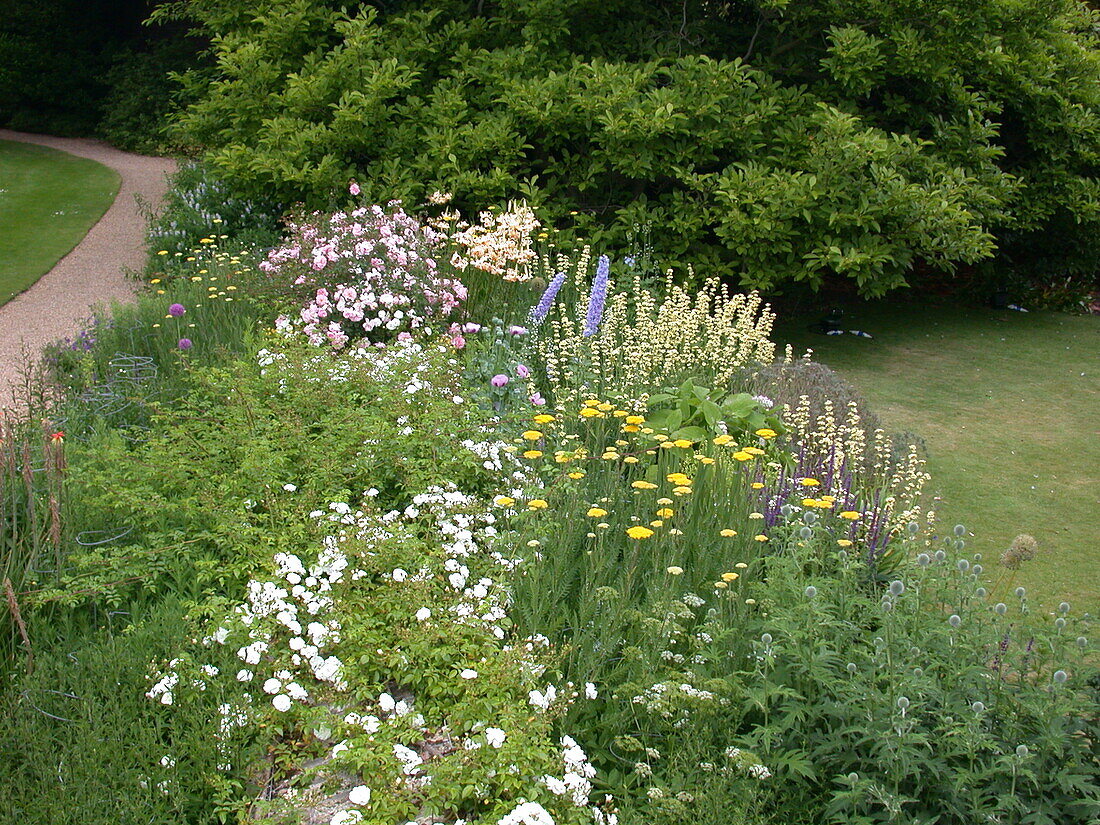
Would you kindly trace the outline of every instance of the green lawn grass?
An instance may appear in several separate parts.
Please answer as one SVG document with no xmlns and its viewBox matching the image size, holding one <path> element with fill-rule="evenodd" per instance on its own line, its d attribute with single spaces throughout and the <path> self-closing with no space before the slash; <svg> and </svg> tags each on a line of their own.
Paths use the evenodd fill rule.
<svg viewBox="0 0 1100 825">
<path fill-rule="evenodd" d="M 912 431 L 925 439 L 929 455 L 930 491 L 942 499 L 937 505 L 943 532 L 962 522 L 972 534 L 968 548 L 984 554 L 985 567 L 1000 594 L 1022 584 L 1048 611 L 1063 598 L 1077 609 L 1100 613 L 1100 317 L 882 303 L 862 306 L 847 313 L 842 326 L 872 333 L 874 339 L 813 334 L 806 327 L 821 315 L 781 318 L 776 340 L 814 349 L 815 359 L 835 369 L 859 389 L 890 429 Z M 1008 579 L 995 559 L 1018 533 L 1030 533 L 1039 540 L 1040 554 Z"/>
<path fill-rule="evenodd" d="M 120 177 L 115 171 L 99 163 L 45 147 L 10 141 L 0 141 L 0 306 L 31 286 L 77 244 L 110 206 L 119 190 Z"/>
</svg>

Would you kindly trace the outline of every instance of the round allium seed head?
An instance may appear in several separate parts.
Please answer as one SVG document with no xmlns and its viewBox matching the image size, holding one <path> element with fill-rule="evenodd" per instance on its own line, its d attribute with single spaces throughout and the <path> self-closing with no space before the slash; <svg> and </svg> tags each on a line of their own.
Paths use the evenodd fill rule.
<svg viewBox="0 0 1100 825">
<path fill-rule="evenodd" d="M 1069 612 L 1070 608 L 1070 604 L 1064 601 L 1059 604 L 1058 609 L 1060 613 L 1065 614 Z"/>
<path fill-rule="evenodd" d="M 984 569 L 981 564 L 973 564 L 972 571 L 975 575 L 980 576 Z"/>
<path fill-rule="evenodd" d="M 935 552 L 934 557 L 935 561 L 941 563 L 945 561 L 946 557 L 946 552 L 941 549 Z"/>
<path fill-rule="evenodd" d="M 956 524 L 953 530 L 955 536 L 962 538 L 966 533 L 966 529 L 964 525 L 960 524 Z"/>
<path fill-rule="evenodd" d="M 965 573 L 970 569 L 970 562 L 966 559 L 959 559 L 956 564 L 957 568 L 960 572 Z"/>
<path fill-rule="evenodd" d="M 910 700 L 905 696 L 900 696 L 897 700 L 897 707 L 903 710 L 909 709 L 910 704 Z"/>
<path fill-rule="evenodd" d="M 892 599 L 887 595 L 882 599 L 881 606 L 884 611 L 888 612 L 892 611 L 894 607 L 894 603 Z"/>
<path fill-rule="evenodd" d="M 1021 586 L 1015 589 L 1015 593 L 1016 597 L 1021 599 L 1025 598 L 1026 594 L 1026 589 Z"/>
<path fill-rule="evenodd" d="M 918 522 L 914 521 L 910 521 L 907 525 L 908 532 L 912 535 L 916 535 L 920 530 L 920 526 Z"/>
<path fill-rule="evenodd" d="M 1021 744 L 1016 747 L 1015 751 L 1017 756 L 1021 758 L 1025 757 L 1030 753 L 1028 748 L 1025 744 Z"/>
<path fill-rule="evenodd" d="M 923 676 L 924 670 L 920 667 L 916 667 L 913 672 L 916 677 L 919 678 Z"/>
<path fill-rule="evenodd" d="M 1068 675 L 1065 670 L 1058 669 L 1053 675 L 1053 679 L 1055 683 L 1060 684 L 1064 683 L 1068 680 Z"/>
<path fill-rule="evenodd" d="M 1011 550 L 1008 550 L 1001 554 L 999 561 L 1001 565 L 1011 570 L 1015 570 L 1019 569 L 1021 561 L 1018 555 Z"/>
<path fill-rule="evenodd" d="M 948 621 L 951 627 L 958 628 L 961 624 L 961 617 L 957 614 L 953 614 L 949 617 Z"/>
<path fill-rule="evenodd" d="M 803 540 L 807 540 L 813 537 L 813 531 L 809 526 L 804 526 L 799 530 L 799 535 Z"/>
<path fill-rule="evenodd" d="M 895 580 L 890 583 L 889 588 L 890 594 L 896 597 L 901 595 L 905 589 L 904 583 L 900 580 Z"/>
<path fill-rule="evenodd" d="M 761 640 L 763 644 L 768 645 L 772 644 L 773 638 L 770 633 L 765 633 L 761 635 Z"/>
<path fill-rule="evenodd" d="M 1078 646 L 1083 649 L 1087 647 L 1088 641 L 1085 636 L 1081 636 L 1077 638 L 1076 642 Z"/>
<path fill-rule="evenodd" d="M 859 781 L 859 777 L 858 773 L 854 772 L 850 772 L 847 776 L 848 781 L 853 784 Z"/>
<path fill-rule="evenodd" d="M 976 596 L 983 599 L 988 595 L 988 590 L 984 587 L 978 587 L 976 591 Z"/>
<path fill-rule="evenodd" d="M 817 594 L 817 588 L 811 585 L 811 586 L 806 587 L 804 593 L 807 598 L 814 598 Z"/>
<path fill-rule="evenodd" d="M 1020 534 L 1014 538 L 1009 547 L 1009 552 L 1013 553 L 1018 557 L 1020 561 L 1028 561 L 1034 558 L 1037 552 L 1038 546 L 1037 540 L 1033 536 L 1025 534 Z"/>
<path fill-rule="evenodd" d="M 1058 617 L 1055 621 L 1055 626 L 1057 630 L 1061 630 L 1065 628 L 1066 624 L 1066 620 L 1062 617 Z"/>
<path fill-rule="evenodd" d="M 857 671 L 857 666 L 854 662 L 850 662 L 846 665 L 846 669 L 849 674 L 855 674 Z"/>
<path fill-rule="evenodd" d="M 922 567 L 926 567 L 930 564 L 931 558 L 927 553 L 920 553 L 916 558 L 918 565 Z"/>
<path fill-rule="evenodd" d="M 807 525 L 812 525 L 816 523 L 817 519 L 817 514 L 811 511 L 804 511 L 802 518 L 803 522 Z"/>
<path fill-rule="evenodd" d="M 1007 611 L 1007 605 L 1002 602 L 998 602 L 994 607 L 995 612 L 999 615 L 1004 615 Z"/>
<path fill-rule="evenodd" d="M 960 538 L 954 540 L 953 545 L 955 549 L 960 551 L 966 548 L 966 541 Z"/>
<path fill-rule="evenodd" d="M 793 508 L 790 504 L 785 504 L 780 507 L 780 512 L 785 518 L 789 518 L 793 512 Z"/>
<path fill-rule="evenodd" d="M 979 701 L 974 701 L 971 706 L 972 711 L 977 714 L 985 711 L 985 706 L 983 702 Z"/>
</svg>

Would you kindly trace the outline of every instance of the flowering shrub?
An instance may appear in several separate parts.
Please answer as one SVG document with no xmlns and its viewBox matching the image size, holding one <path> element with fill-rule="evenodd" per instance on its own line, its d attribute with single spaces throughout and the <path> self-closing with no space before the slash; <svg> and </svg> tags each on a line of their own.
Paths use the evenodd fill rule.
<svg viewBox="0 0 1100 825">
<path fill-rule="evenodd" d="M 406 214 L 398 202 L 389 203 L 388 210 L 376 205 L 325 215 L 318 213 L 291 223 L 288 241 L 269 253 L 260 270 L 295 287 L 305 287 L 310 297 L 295 319 L 282 315 L 277 324 L 282 331 L 301 331 L 314 346 L 329 345 L 334 351 L 361 339 L 379 346 L 396 339 L 411 340 L 414 332 L 431 332 L 432 326 L 450 317 L 466 296 L 466 289 L 458 278 L 449 275 L 438 259 L 446 252 L 445 236 Z"/>
</svg>

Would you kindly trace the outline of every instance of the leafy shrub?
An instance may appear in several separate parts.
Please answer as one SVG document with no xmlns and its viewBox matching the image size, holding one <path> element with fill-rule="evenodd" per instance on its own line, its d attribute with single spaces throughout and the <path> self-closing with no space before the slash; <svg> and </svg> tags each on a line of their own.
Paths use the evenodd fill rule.
<svg viewBox="0 0 1100 825">
<path fill-rule="evenodd" d="M 463 208 L 524 196 L 552 222 L 603 244 L 619 244 L 636 224 L 650 224 L 661 256 L 766 290 L 796 280 L 817 286 L 830 277 L 851 281 L 865 295 L 881 295 L 923 272 L 947 271 L 1004 253 L 989 266 L 1085 278 L 1096 273 L 1096 166 L 1098 104 L 1095 14 L 1077 0 L 1060 0 L 1021 11 L 1009 3 L 962 4 L 938 0 L 913 13 L 909 4 L 880 1 L 731 4 L 660 2 L 647 5 L 533 0 L 468 9 L 466 3 L 417 2 L 345 11 L 327 3 L 299 0 L 292 8 L 195 3 L 167 6 L 160 16 L 182 12 L 216 40 L 217 70 L 193 74 L 185 90 L 197 100 L 177 122 L 182 140 L 210 148 L 209 160 L 246 192 L 319 208 L 352 177 L 361 181 L 369 198 L 417 203 L 434 190 L 452 191 Z"/>
</svg>

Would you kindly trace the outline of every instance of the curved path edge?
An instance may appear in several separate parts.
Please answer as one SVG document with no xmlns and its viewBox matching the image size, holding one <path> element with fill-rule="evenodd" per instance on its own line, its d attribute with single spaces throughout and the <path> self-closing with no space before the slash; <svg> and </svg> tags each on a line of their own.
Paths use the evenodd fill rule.
<svg viewBox="0 0 1100 825">
<path fill-rule="evenodd" d="M 126 272 L 141 270 L 145 259 L 144 237 L 145 219 L 138 206 L 138 198 L 154 207 L 160 204 L 167 189 L 167 176 L 176 170 L 175 160 L 126 153 L 99 140 L 45 136 L 0 129 L 0 139 L 42 145 L 96 161 L 115 170 L 122 176 L 119 191 L 110 207 L 74 248 L 32 286 L 0 308 L 0 409 L 17 405 L 12 393 L 18 386 L 26 352 L 36 360 L 44 346 L 76 333 L 95 305 L 132 300 L 138 285 Z"/>
</svg>

